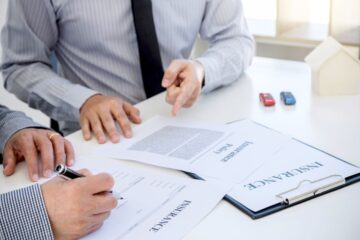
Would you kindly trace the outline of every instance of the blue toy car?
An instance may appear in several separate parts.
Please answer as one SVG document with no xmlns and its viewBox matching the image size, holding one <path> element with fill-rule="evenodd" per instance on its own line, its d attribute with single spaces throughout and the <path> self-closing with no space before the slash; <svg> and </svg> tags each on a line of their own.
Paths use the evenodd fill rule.
<svg viewBox="0 0 360 240">
<path fill-rule="evenodd" d="M 280 94 L 281 101 L 286 105 L 294 105 L 296 104 L 296 100 L 292 93 L 287 91 L 282 91 Z"/>
</svg>

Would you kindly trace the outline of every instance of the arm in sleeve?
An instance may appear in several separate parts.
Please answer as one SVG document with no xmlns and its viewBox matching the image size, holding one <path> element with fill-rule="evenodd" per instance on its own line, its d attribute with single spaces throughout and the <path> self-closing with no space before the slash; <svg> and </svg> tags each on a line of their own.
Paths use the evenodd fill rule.
<svg viewBox="0 0 360 240">
<path fill-rule="evenodd" d="M 53 72 L 51 67 L 50 56 L 56 45 L 58 38 L 58 32 L 56 15 L 50 0 L 14 0 L 8 2 L 8 10 L 7 21 L 1 35 L 2 39 L 3 59 L 1 68 L 5 82 L 5 88 L 33 108 L 39 109 L 50 117 L 59 121 L 79 121 L 79 110 L 82 105 L 88 98 L 97 93 L 81 85 L 74 84 Z"/>
<path fill-rule="evenodd" d="M 6 193 L 0 195 L 0 240 L 26 239 L 29 240 L 43 240 L 54 239 L 49 219 L 46 210 L 45 204 L 41 193 L 41 189 L 40 185 L 36 184 L 29 187 Z"/>
<path fill-rule="evenodd" d="M 46 128 L 34 122 L 31 118 L 27 117 L 24 113 L 12 111 L 1 105 L 0 106 L 0 153 L 3 153 L 3 150 L 6 143 L 10 138 L 10 137 L 18 131 L 25 128 Z"/>
<path fill-rule="evenodd" d="M 202 56 L 195 60 L 199 61 L 204 66 L 205 72 L 205 85 L 202 92 L 208 92 L 216 88 L 229 84 L 238 79 L 251 63 L 254 53 L 254 40 L 248 28 L 243 12 L 242 5 L 240 0 L 209 0 L 207 3 L 199 36 L 209 42 L 209 48 Z"/>
</svg>

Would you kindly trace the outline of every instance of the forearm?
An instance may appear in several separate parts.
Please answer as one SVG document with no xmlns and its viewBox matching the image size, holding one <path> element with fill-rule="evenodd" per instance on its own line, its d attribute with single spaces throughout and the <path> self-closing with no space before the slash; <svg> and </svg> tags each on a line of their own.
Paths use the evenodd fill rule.
<svg viewBox="0 0 360 240">
<path fill-rule="evenodd" d="M 37 184 L 32 186 L 0 195 L 0 240 L 11 239 L 24 239 L 31 240 L 54 239 L 44 202 L 41 192 L 41 187 Z"/>
<path fill-rule="evenodd" d="M 208 50 L 197 60 L 204 66 L 205 74 L 205 83 L 204 92 L 208 92 L 214 89 L 232 82 L 240 78 L 240 76 L 247 68 L 251 63 L 254 53 L 255 45 L 254 40 L 248 28 L 246 20 L 243 13 L 241 0 L 212 0 L 207 6 L 204 19 L 200 31 L 200 36 L 209 42 L 210 46 Z"/>
<path fill-rule="evenodd" d="M 59 121 L 79 121 L 79 110 L 83 103 L 91 96 L 98 93 L 97 92 L 82 86 L 73 83 L 59 76 L 55 73 L 46 65 L 40 62 L 29 64 L 19 64 L 13 60 L 12 64 L 4 65 L 3 74 L 5 82 L 5 86 L 7 90 L 13 93 L 20 99 L 25 102 L 31 107 L 41 111 L 50 117 Z"/>
<path fill-rule="evenodd" d="M 57 17 L 50 1 L 38 1 L 19 0 L 8 2 L 8 17 L 1 36 L 1 41 L 3 52 L 1 69 L 3 73 L 6 89 L 13 93 L 19 98 L 30 106 L 40 110 L 50 117 L 59 121 L 77 121 L 79 118 L 79 109 L 86 99 L 95 94 L 95 92 L 85 87 L 72 83 L 53 72 L 51 68 L 50 56 L 58 41 Z"/>
<path fill-rule="evenodd" d="M 200 57 L 195 59 L 203 65 L 205 74 L 205 84 L 202 92 L 209 92 L 217 88 L 222 86 L 227 85 L 239 79 L 242 73 L 250 66 L 254 53 L 254 43 L 251 37 L 238 37 L 231 39 L 225 40 L 212 46 Z"/>
</svg>

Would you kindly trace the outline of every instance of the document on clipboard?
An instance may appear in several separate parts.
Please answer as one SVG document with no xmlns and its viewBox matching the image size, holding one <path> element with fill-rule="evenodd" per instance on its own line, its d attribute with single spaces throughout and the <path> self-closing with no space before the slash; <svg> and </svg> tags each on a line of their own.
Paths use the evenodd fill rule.
<svg viewBox="0 0 360 240">
<path fill-rule="evenodd" d="M 94 151 L 98 154 L 115 158 L 133 160 L 148 164 L 184 171 L 194 178 L 206 180 L 215 180 L 230 183 L 234 186 L 226 195 L 225 199 L 254 219 L 260 218 L 310 199 L 351 184 L 360 180 L 360 168 L 359 168 L 329 154 L 267 127 L 249 120 L 243 120 L 225 125 L 209 125 L 202 123 L 185 122 L 178 120 L 161 117 L 155 117 L 134 129 L 134 137 L 130 139 L 125 139 L 119 144 L 106 144 L 99 147 Z"/>
<path fill-rule="evenodd" d="M 234 187 L 227 194 L 224 199 L 248 215 L 253 219 L 258 219 L 269 215 L 330 192 L 360 181 L 360 168 L 321 150 L 293 138 L 291 138 L 277 150 L 267 156 L 263 164 L 240 183 L 235 183 Z M 280 133 L 267 127 L 252 121 L 246 120 L 242 120 L 227 124 L 228 129 L 235 131 L 245 125 L 250 129 L 254 127 L 259 128 L 258 137 L 262 137 L 261 131 L 271 131 L 276 135 Z M 206 180 L 212 178 L 201 174 L 187 173 L 193 178 Z"/>
<path fill-rule="evenodd" d="M 254 173 L 243 181 L 241 184 L 237 184 L 228 194 L 229 198 L 238 206 L 242 206 L 242 209 L 253 218 L 259 218 L 328 192 L 345 186 L 356 181 L 360 181 L 360 168 L 350 164 L 324 152 L 296 140 L 292 139 L 279 151 L 268 159 L 266 163 Z"/>
</svg>

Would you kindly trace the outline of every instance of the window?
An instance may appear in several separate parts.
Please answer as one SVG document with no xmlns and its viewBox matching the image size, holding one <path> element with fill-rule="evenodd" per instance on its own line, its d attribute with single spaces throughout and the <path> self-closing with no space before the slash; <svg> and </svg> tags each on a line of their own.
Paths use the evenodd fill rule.
<svg viewBox="0 0 360 240">
<path fill-rule="evenodd" d="M 249 26 L 255 36 L 290 41 L 313 42 L 315 43 L 323 40 L 328 36 L 332 36 L 344 44 L 352 46 L 360 46 L 360 0 L 243 0 L 245 14 L 248 19 Z"/>
</svg>

